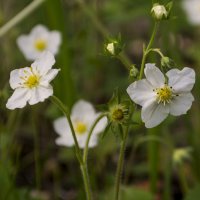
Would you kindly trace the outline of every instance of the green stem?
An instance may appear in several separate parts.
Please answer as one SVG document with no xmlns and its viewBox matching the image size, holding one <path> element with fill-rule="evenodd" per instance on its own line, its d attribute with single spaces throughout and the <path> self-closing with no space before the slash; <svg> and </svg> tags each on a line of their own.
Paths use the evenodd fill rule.
<svg viewBox="0 0 200 200">
<path fill-rule="evenodd" d="M 89 181 L 89 177 L 87 169 L 87 163 L 84 163 L 81 155 L 81 151 L 77 140 L 75 131 L 74 130 L 73 126 L 68 109 L 65 106 L 56 96 L 52 96 L 51 99 L 54 104 L 58 106 L 61 111 L 63 112 L 67 119 L 70 127 L 75 144 L 76 155 L 79 162 L 83 178 L 87 200 L 92 200 L 92 198 L 90 186 Z"/>
<path fill-rule="evenodd" d="M 0 37 L 2 37 L 4 35 L 11 29 L 19 23 L 29 15 L 38 7 L 46 0 L 35 0 L 33 1 L 26 7 L 14 17 L 4 25 L 0 28 Z"/>
<path fill-rule="evenodd" d="M 76 0 L 76 1 L 79 5 L 83 11 L 90 19 L 98 31 L 102 34 L 105 39 L 109 41 L 110 32 L 109 34 L 109 32 L 101 22 L 92 10 L 89 8 L 87 6 L 83 0 Z M 119 56 L 116 57 L 124 64 L 124 65 L 129 71 L 132 65 L 132 67 L 133 67 L 132 63 L 128 57 L 123 53 L 125 52 L 121 52 Z"/>
<path fill-rule="evenodd" d="M 119 195 L 120 189 L 121 179 L 122 171 L 124 163 L 124 156 L 126 145 L 127 138 L 129 130 L 128 126 L 125 131 L 124 137 L 120 144 L 120 151 L 118 163 L 117 168 L 116 177 L 115 192 L 115 200 L 118 200 L 119 199 Z"/>
<path fill-rule="evenodd" d="M 40 157 L 39 142 L 39 137 L 36 126 L 36 118 L 35 114 L 37 113 L 33 112 L 32 124 L 33 128 L 34 136 L 34 151 L 35 167 L 35 171 L 36 183 L 36 187 L 38 191 L 41 187 L 41 175 L 40 170 L 41 172 L 40 163 Z"/>
<path fill-rule="evenodd" d="M 87 200 L 92 200 L 92 196 L 90 187 L 89 178 L 87 167 L 87 165 L 85 164 L 84 164 L 80 165 L 80 166 L 83 177 L 84 184 L 85 188 L 86 196 L 87 196 Z"/>
<path fill-rule="evenodd" d="M 93 11 L 88 7 L 87 6 L 83 0 L 76 0 L 76 1 L 79 5 L 81 8 L 85 13 L 90 18 L 92 22 L 100 33 L 107 39 L 108 39 L 110 34 L 109 33 L 108 31 L 104 26 L 99 20 Z"/>
<path fill-rule="evenodd" d="M 153 30 L 148 46 L 147 45 L 146 50 L 144 47 L 143 52 L 143 56 L 141 66 L 139 78 L 139 80 L 142 79 L 144 70 L 144 68 L 147 56 L 151 47 L 152 46 L 157 32 L 158 26 L 158 22 L 155 22 Z"/>
<path fill-rule="evenodd" d="M 70 116 L 69 112 L 65 105 L 55 96 L 52 96 L 51 99 L 54 104 L 58 106 L 58 107 L 63 113 L 66 117 L 68 121 L 72 134 L 75 144 L 75 147 L 77 158 L 81 165 L 82 164 L 83 164 L 81 153 L 81 151 L 76 137 L 76 133 L 75 133 L 74 129 Z"/>
<path fill-rule="evenodd" d="M 154 194 L 156 193 L 157 189 L 158 170 L 159 154 L 159 143 L 158 143 L 155 141 L 149 141 L 148 147 L 148 151 L 149 167 L 150 186 L 150 191 Z M 154 128 L 152 129 L 148 129 L 148 134 L 150 134 L 153 138 L 153 136 L 157 136 L 160 130 L 158 128 Z"/>
<path fill-rule="evenodd" d="M 106 114 L 102 113 L 104 114 L 99 115 L 99 116 L 95 121 L 90 129 L 87 139 L 84 151 L 83 160 L 84 163 L 87 163 L 88 151 L 89 142 L 94 129 L 98 123 L 102 118 L 106 116 Z"/>
<path fill-rule="evenodd" d="M 135 67 L 134 66 L 130 61 L 124 54 L 122 51 L 117 57 L 128 70 L 132 69 L 131 68 L 131 67 Z"/>
<path fill-rule="evenodd" d="M 180 164 L 178 169 L 179 177 L 179 178 L 183 194 L 186 194 L 189 190 L 189 189 L 186 177 L 185 175 L 183 166 L 180 166 Z"/>
</svg>

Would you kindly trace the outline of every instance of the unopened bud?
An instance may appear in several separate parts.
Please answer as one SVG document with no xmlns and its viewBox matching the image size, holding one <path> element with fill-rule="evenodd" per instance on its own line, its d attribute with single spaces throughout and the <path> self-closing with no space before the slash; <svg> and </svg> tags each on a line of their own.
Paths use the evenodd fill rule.
<svg viewBox="0 0 200 200">
<path fill-rule="evenodd" d="M 156 4 L 154 4 L 153 9 L 152 7 L 151 12 L 154 18 L 157 20 L 167 19 L 168 15 L 168 13 L 164 5 Z"/>
<path fill-rule="evenodd" d="M 112 43 L 108 43 L 106 47 L 106 49 L 111 55 L 115 55 L 115 49 L 114 42 L 110 42 Z"/>
<path fill-rule="evenodd" d="M 138 69 L 133 65 L 132 67 L 131 65 L 131 68 L 129 72 L 130 77 L 135 77 L 133 78 L 137 77 L 138 73 Z"/>
</svg>

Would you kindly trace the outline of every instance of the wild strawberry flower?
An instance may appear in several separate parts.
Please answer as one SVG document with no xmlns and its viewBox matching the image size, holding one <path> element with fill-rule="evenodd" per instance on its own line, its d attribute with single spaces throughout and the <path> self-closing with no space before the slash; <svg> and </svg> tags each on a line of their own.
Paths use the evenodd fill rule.
<svg viewBox="0 0 200 200">
<path fill-rule="evenodd" d="M 80 148 L 84 148 L 86 144 L 87 139 L 90 129 L 94 122 L 100 114 L 101 113 L 96 113 L 91 103 L 88 102 L 83 100 L 79 100 L 73 107 L 72 109 L 71 118 L 76 135 Z M 61 117 L 57 119 L 53 123 L 55 131 L 59 134 L 59 136 L 56 140 L 56 144 L 59 145 L 66 146 L 70 147 L 74 145 L 74 141 L 72 135 L 67 119 L 65 117 Z M 89 147 L 93 147 L 97 145 L 98 138 L 98 134 L 102 132 L 105 128 L 107 124 L 107 117 L 103 117 L 96 126 L 91 136 L 89 144 Z"/>
<path fill-rule="evenodd" d="M 186 67 L 181 70 L 177 69 L 173 69 L 169 70 L 166 74 L 168 81 L 158 67 L 156 67 L 155 64 L 146 64 L 144 72 L 145 73 L 146 79 L 139 80 L 133 83 L 127 88 L 127 92 L 132 100 L 137 104 L 142 106 L 141 116 L 142 120 L 147 128 L 151 128 L 156 126 L 159 124 L 170 114 L 174 116 L 178 116 L 186 113 L 190 108 L 194 99 L 194 98 L 190 91 L 191 91 L 194 85 L 195 81 L 195 73 L 193 69 Z"/>
<path fill-rule="evenodd" d="M 59 69 L 52 69 L 53 64 L 54 66 L 55 61 L 54 56 L 49 52 L 43 52 L 39 58 L 33 63 L 32 62 L 31 67 L 27 67 L 13 70 L 10 75 L 10 80 L 9 82 L 12 89 L 15 90 L 11 97 L 9 98 L 7 103 L 6 106 L 7 108 L 12 110 L 16 108 L 21 108 L 25 107 L 28 102 L 31 105 L 35 104 L 39 102 L 43 102 L 48 97 L 53 95 L 53 89 L 50 83 L 55 77 L 59 71 Z"/>
<path fill-rule="evenodd" d="M 198 0 L 183 0 L 182 2 L 182 6 L 186 13 L 188 17 L 189 22 L 194 25 L 200 25 L 200 1 Z"/>
<path fill-rule="evenodd" d="M 17 45 L 24 55 L 26 59 L 32 61 L 36 59 L 41 55 L 43 51 L 49 51 L 54 55 L 56 55 L 58 52 L 61 42 L 61 35 L 59 31 L 49 31 L 45 26 L 41 25 L 38 25 L 34 27 L 29 35 L 22 35 L 18 37 L 17 41 Z"/>
</svg>

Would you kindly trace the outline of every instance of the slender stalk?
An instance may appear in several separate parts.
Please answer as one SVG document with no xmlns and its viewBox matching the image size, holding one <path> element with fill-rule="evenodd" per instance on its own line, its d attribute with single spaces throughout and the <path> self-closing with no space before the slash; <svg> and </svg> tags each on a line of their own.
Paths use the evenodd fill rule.
<svg viewBox="0 0 200 200">
<path fill-rule="evenodd" d="M 147 47 L 143 49 L 143 55 L 140 71 L 139 80 L 142 79 L 144 70 L 144 68 L 147 56 L 151 47 L 152 46 L 157 32 L 158 26 L 159 25 L 158 22 L 155 22 L 153 30 L 149 43 Z"/>
<path fill-rule="evenodd" d="M 124 156 L 126 145 L 127 138 L 129 130 L 129 127 L 127 127 L 125 131 L 123 139 L 120 144 L 120 151 L 118 163 L 117 168 L 116 177 L 115 192 L 115 200 L 118 200 L 119 199 L 120 187 L 121 182 L 121 178 L 124 162 Z"/>
<path fill-rule="evenodd" d="M 148 149 L 149 169 L 150 187 L 150 191 L 154 194 L 156 193 L 157 189 L 158 170 L 159 152 L 160 144 L 154 141 L 149 141 L 148 145 Z M 158 128 L 154 128 L 152 129 L 148 129 L 148 134 L 150 134 L 152 136 L 158 135 L 159 131 L 159 129 Z"/>
<path fill-rule="evenodd" d="M 88 151 L 89 142 L 94 129 L 98 123 L 102 118 L 106 116 L 106 114 L 102 113 L 104 114 L 99 115 L 99 116 L 95 121 L 90 129 L 87 139 L 84 151 L 83 160 L 84 163 L 87 163 Z"/>
<path fill-rule="evenodd" d="M 189 189 L 186 177 L 185 175 L 183 166 L 180 166 L 180 164 L 178 170 L 179 178 L 183 194 L 186 194 L 189 190 Z"/>
<path fill-rule="evenodd" d="M 75 144 L 75 148 L 78 161 L 79 159 L 80 164 L 84 163 L 83 162 L 82 159 L 81 152 L 76 136 L 72 122 L 70 116 L 69 112 L 65 105 L 55 96 L 52 96 L 51 99 L 54 104 L 61 110 L 66 117 L 68 121 L 72 134 Z"/>
<path fill-rule="evenodd" d="M 80 166 L 83 177 L 85 188 L 87 199 L 88 200 L 92 200 L 92 196 L 90 187 L 89 178 L 87 167 L 87 165 L 85 164 L 84 164 L 80 165 Z"/>
<path fill-rule="evenodd" d="M 110 33 L 109 32 L 101 22 L 92 10 L 89 8 L 87 6 L 83 0 L 76 0 L 76 1 L 79 5 L 80 7 L 90 19 L 96 28 L 102 35 L 106 40 L 109 40 Z M 123 53 L 125 52 L 121 52 L 119 56 L 116 57 L 124 64 L 124 65 L 129 71 L 132 65 L 132 67 L 133 67 L 132 63 L 128 57 Z"/>
<path fill-rule="evenodd" d="M 36 187 L 38 191 L 41 187 L 41 175 L 40 160 L 40 156 L 39 141 L 39 137 L 36 126 L 36 116 L 34 111 L 33 113 L 33 118 L 32 123 L 34 135 L 34 151 L 35 167 L 35 171 L 36 183 Z"/>
<path fill-rule="evenodd" d="M 70 127 L 75 144 L 76 155 L 79 162 L 83 178 L 87 200 L 92 200 L 92 196 L 89 182 L 89 178 L 87 168 L 87 164 L 83 162 L 82 155 L 81 157 L 81 152 L 76 136 L 73 126 L 68 109 L 65 106 L 56 96 L 52 96 L 51 99 L 54 104 L 58 106 L 59 109 L 63 112 L 67 119 Z"/>
<path fill-rule="evenodd" d="M 80 7 L 91 20 L 92 22 L 100 33 L 106 38 L 109 38 L 110 33 L 109 32 L 100 21 L 92 10 L 88 7 L 87 6 L 83 0 L 76 0 L 77 4 L 78 3 Z"/>
<path fill-rule="evenodd" d="M 2 37 L 4 35 L 11 29 L 22 21 L 36 9 L 46 0 L 35 0 L 33 1 L 26 7 L 14 17 L 4 25 L 0 28 L 0 37 Z"/>
<path fill-rule="evenodd" d="M 122 51 L 117 57 L 128 70 L 130 70 L 132 66 L 133 67 L 135 66 L 130 62 L 129 58 L 128 60 L 127 58 Z"/>
</svg>

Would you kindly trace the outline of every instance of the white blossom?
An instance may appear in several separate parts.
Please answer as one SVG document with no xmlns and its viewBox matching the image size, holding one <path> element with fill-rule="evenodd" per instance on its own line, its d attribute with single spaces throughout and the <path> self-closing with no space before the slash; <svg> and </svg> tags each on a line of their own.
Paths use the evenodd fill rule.
<svg viewBox="0 0 200 200">
<path fill-rule="evenodd" d="M 22 35 L 17 38 L 17 45 L 24 55 L 26 59 L 32 61 L 36 59 L 41 55 L 43 51 L 49 51 L 54 55 L 56 55 L 58 52 L 61 42 L 61 35 L 59 31 L 49 31 L 45 26 L 41 25 L 36 25 L 32 30 L 29 35 Z"/>
<path fill-rule="evenodd" d="M 139 80 L 131 84 L 127 89 L 127 91 L 130 97 L 135 103 L 143 107 L 141 113 L 142 120 L 147 128 L 151 128 L 156 126 L 159 124 L 170 114 L 174 116 L 178 116 L 186 113 L 190 108 L 194 99 L 194 98 L 190 91 L 191 91 L 194 85 L 195 81 L 195 73 L 193 69 L 186 67 L 181 70 L 177 69 L 173 69 L 169 70 L 166 74 L 168 81 L 158 67 L 156 67 L 155 64 L 147 64 L 144 71 L 145 73 L 146 79 Z"/>
<path fill-rule="evenodd" d="M 183 0 L 182 2 L 182 6 L 186 13 L 188 17 L 189 22 L 192 24 L 196 25 L 200 25 L 200 1 L 198 0 Z"/>
<path fill-rule="evenodd" d="M 11 87 L 14 91 L 12 95 L 8 100 L 6 106 L 8 109 L 23 108 L 28 103 L 31 105 L 35 104 L 39 102 L 43 102 L 48 97 L 53 95 L 53 89 L 50 83 L 55 77 L 60 69 L 52 69 L 53 64 L 54 66 L 55 61 L 54 57 L 51 53 L 46 51 L 42 53 L 40 57 L 33 63 L 32 62 L 31 67 L 27 67 L 13 70 L 10 75 L 10 80 L 9 82 Z"/>
<path fill-rule="evenodd" d="M 96 113 L 93 107 L 90 103 L 83 100 L 79 100 L 73 107 L 72 109 L 71 118 L 76 135 L 80 148 L 84 148 L 86 144 L 87 139 L 90 129 L 94 122 L 100 114 L 101 113 Z M 56 140 L 56 144 L 59 145 L 67 146 L 69 147 L 74 145 L 74 142 L 69 124 L 66 118 L 64 117 L 60 117 L 54 121 L 54 127 L 55 131 L 59 134 L 59 136 Z M 107 123 L 107 118 L 103 117 L 96 126 L 94 130 L 90 139 L 89 146 L 89 147 L 93 147 L 97 145 L 98 138 L 98 134 L 102 132 L 105 128 Z"/>
</svg>

